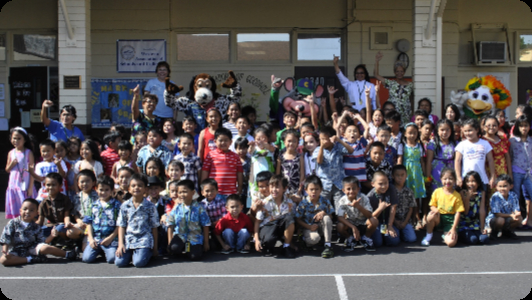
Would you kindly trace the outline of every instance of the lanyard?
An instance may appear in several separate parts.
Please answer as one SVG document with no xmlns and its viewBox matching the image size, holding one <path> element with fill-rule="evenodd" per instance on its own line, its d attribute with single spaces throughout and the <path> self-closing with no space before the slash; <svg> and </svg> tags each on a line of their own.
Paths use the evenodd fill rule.
<svg viewBox="0 0 532 300">
<path fill-rule="evenodd" d="M 73 135 L 74 131 L 74 130 L 73 128 L 72 133 L 69 137 L 67 134 L 67 130 L 65 126 L 63 124 L 62 128 L 65 136 L 68 141 Z"/>
<path fill-rule="evenodd" d="M 362 93 L 364 92 L 364 88 L 361 90 L 357 80 L 356 84 L 359 95 L 359 105 L 362 105 L 363 104 L 362 97 Z M 364 79 L 363 83 L 363 87 L 365 87 L 365 85 L 366 81 Z"/>
</svg>

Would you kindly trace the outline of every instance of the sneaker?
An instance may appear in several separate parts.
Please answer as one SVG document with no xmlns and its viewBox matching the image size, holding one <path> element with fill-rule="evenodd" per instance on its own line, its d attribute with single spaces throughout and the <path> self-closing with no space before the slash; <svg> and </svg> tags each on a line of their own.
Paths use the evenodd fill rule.
<svg viewBox="0 0 532 300">
<path fill-rule="evenodd" d="M 241 249 L 236 251 L 242 254 L 248 254 L 249 252 L 250 251 L 245 249 Z"/>
<path fill-rule="evenodd" d="M 283 248 L 284 254 L 284 256 L 287 258 L 295 258 L 295 253 L 294 253 L 292 248 L 290 247 L 285 247 Z"/>
<path fill-rule="evenodd" d="M 76 260 L 78 255 L 76 251 L 74 250 L 70 250 L 72 251 L 67 251 L 66 254 L 65 258 L 70 259 L 68 260 L 74 261 Z"/>
<path fill-rule="evenodd" d="M 32 256 L 31 263 L 43 263 L 47 262 L 48 259 L 46 255 L 35 255 L 37 256 Z"/>
<path fill-rule="evenodd" d="M 325 248 L 321 255 L 323 259 L 324 258 L 330 258 L 334 257 L 334 250 L 333 252 L 332 247 L 326 246 L 325 247 Z"/>
<path fill-rule="evenodd" d="M 507 238 L 514 239 L 514 240 L 518 239 L 517 235 L 513 231 L 509 230 L 503 230 L 502 232 L 502 236 L 506 237 Z"/>
<path fill-rule="evenodd" d="M 376 249 L 372 241 L 371 244 L 369 241 L 363 240 L 360 242 L 365 249 L 365 250 L 369 252 L 373 252 L 377 250 Z"/>
<path fill-rule="evenodd" d="M 351 242 L 347 243 L 344 249 L 345 252 L 350 252 L 354 251 L 355 247 L 355 244 L 358 242 L 354 241 L 356 242 Z"/>
<path fill-rule="evenodd" d="M 223 249 L 220 251 L 220 253 L 225 254 L 226 254 L 226 255 L 231 253 L 235 251 L 233 250 L 235 249 L 231 248 L 227 250 Z"/>
<path fill-rule="evenodd" d="M 263 248 L 264 255 L 268 257 L 273 256 L 274 254 L 273 249 L 267 248 Z"/>
<path fill-rule="evenodd" d="M 364 248 L 364 243 L 363 245 L 362 240 L 358 241 L 354 241 L 353 244 L 355 249 L 360 248 Z"/>
<path fill-rule="evenodd" d="M 422 246 L 426 246 L 426 247 L 430 246 L 430 241 L 429 241 L 425 238 L 424 238 L 421 243 Z"/>
<path fill-rule="evenodd" d="M 497 238 L 499 231 L 494 229 L 492 229 L 489 235 L 489 237 L 491 240 L 495 240 Z"/>
</svg>

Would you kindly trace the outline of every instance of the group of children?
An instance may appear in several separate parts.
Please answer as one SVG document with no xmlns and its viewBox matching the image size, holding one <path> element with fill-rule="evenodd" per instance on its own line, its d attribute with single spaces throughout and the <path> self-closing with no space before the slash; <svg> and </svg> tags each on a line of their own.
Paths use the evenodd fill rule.
<svg viewBox="0 0 532 300">
<path fill-rule="evenodd" d="M 184 254 L 192 260 L 199 260 L 208 251 L 248 253 L 253 249 L 271 256 L 280 240 L 282 255 L 292 259 L 299 250 L 310 251 L 323 241 L 322 258 L 333 257 L 333 228 L 344 240 L 346 253 L 363 246 L 368 252 L 384 245 L 390 246 L 417 241 L 416 231 L 426 230 L 420 245 L 429 246 L 435 230 L 443 230 L 443 242 L 452 248 L 459 241 L 468 244 L 485 243 L 501 235 L 516 239 L 514 228 L 530 226 L 530 202 L 532 190 L 531 106 L 518 106 L 515 124 L 510 129 L 502 110 L 481 120 L 461 119 L 459 111 L 452 103 L 446 107 L 445 116 L 441 120 L 431 114 L 431 101 L 421 99 L 410 124 L 402 124 L 400 115 L 389 102 L 374 111 L 369 104 L 366 115 L 348 106 L 333 114 L 329 122 L 318 128 L 316 116 L 305 117 L 288 110 L 282 119 L 286 127 L 281 130 L 276 123 L 255 124 L 256 112 L 252 107 L 241 108 L 238 102 L 230 103 L 225 124 L 219 109 L 211 108 L 206 111 L 206 128 L 199 128 L 193 115 L 183 118 L 181 135 L 173 119 L 159 120 L 152 113 L 158 99 L 152 95 L 144 95 L 130 139 L 122 125 L 114 125 L 101 141 L 95 137 L 85 140 L 65 134 L 67 141 L 42 141 L 39 146 L 41 160 L 37 162 L 30 135 L 21 127 L 11 128 L 11 143 L 15 148 L 9 152 L 6 169 L 10 174 L 10 183 L 6 195 L 6 218 L 10 219 L 0 239 L 4 249 L 0 262 L 6 266 L 46 261 L 47 254 L 75 260 L 80 253 L 84 262 L 93 263 L 100 255 L 120 268 L 132 264 L 137 267 L 145 266 L 151 258 L 159 255 L 180 256 Z M 526 215 L 522 217 L 519 202 L 522 188 L 526 202 Z"/>
</svg>

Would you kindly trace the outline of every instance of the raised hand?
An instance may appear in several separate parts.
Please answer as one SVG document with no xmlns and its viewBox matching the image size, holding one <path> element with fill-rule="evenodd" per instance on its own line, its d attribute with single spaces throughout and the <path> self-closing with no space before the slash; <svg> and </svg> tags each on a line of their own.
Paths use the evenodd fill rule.
<svg viewBox="0 0 532 300">
<path fill-rule="evenodd" d="M 53 101 L 49 100 L 45 100 L 42 105 L 42 107 L 47 108 L 52 107 L 54 105 Z"/>
<path fill-rule="evenodd" d="M 140 85 L 137 85 L 134 89 L 130 90 L 135 94 L 133 95 L 140 95 Z"/>
<path fill-rule="evenodd" d="M 370 96 L 371 88 L 371 86 L 367 85 L 365 87 L 365 94 L 366 96 Z"/>
<path fill-rule="evenodd" d="M 375 58 L 376 60 L 376 62 L 378 62 L 382 59 L 383 55 L 380 51 L 376 54 Z"/>
<path fill-rule="evenodd" d="M 272 74 L 271 76 L 272 86 L 273 88 L 277 89 L 281 87 L 284 82 L 284 81 L 279 78 L 276 78 L 275 75 Z"/>
<path fill-rule="evenodd" d="M 333 64 L 337 65 L 339 61 L 339 57 L 333 54 Z"/>
<path fill-rule="evenodd" d="M 337 88 L 336 90 L 334 86 L 327 86 L 328 90 L 328 93 L 331 94 L 335 94 L 338 90 Z"/>
<path fill-rule="evenodd" d="M 375 86 L 375 91 L 377 94 L 382 86 L 382 82 L 378 80 L 377 79 Z"/>
</svg>

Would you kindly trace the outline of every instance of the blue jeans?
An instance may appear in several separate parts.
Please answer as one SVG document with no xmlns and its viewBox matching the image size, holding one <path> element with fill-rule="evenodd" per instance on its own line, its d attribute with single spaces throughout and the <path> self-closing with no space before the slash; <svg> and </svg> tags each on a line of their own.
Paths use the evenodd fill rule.
<svg viewBox="0 0 532 300">
<path fill-rule="evenodd" d="M 513 191 L 517 196 L 519 198 L 521 194 L 521 187 L 529 194 L 527 195 L 532 195 L 532 178 L 530 174 L 526 174 L 518 173 L 514 172 L 513 175 L 514 184 Z"/>
<path fill-rule="evenodd" d="M 146 266 L 150 259 L 152 255 L 152 248 L 140 248 L 138 249 L 127 249 L 122 255 L 122 257 L 115 257 L 115 265 L 119 267 L 127 267 L 132 260 L 134 267 L 142 267 Z"/>
<path fill-rule="evenodd" d="M 232 249 L 241 250 L 243 249 L 246 243 L 249 239 L 250 235 L 247 229 L 245 228 L 241 229 L 238 233 L 235 233 L 232 229 L 228 228 L 222 232 L 222 235 L 224 240 Z"/>
<path fill-rule="evenodd" d="M 54 227 L 42 226 L 42 231 L 44 238 L 46 238 L 50 236 L 53 228 Z M 61 223 L 56 225 L 55 226 L 55 227 L 58 232 L 65 233 L 67 232 L 67 229 L 65 228 L 63 223 Z"/>
<path fill-rule="evenodd" d="M 102 251 L 105 255 L 105 256 L 107 263 L 111 264 L 114 263 L 115 259 L 116 247 L 110 246 L 98 245 L 98 249 L 94 249 L 89 245 L 88 244 L 83 252 L 82 259 L 82 261 L 86 263 L 93 263 L 96 259 L 98 254 L 102 253 Z"/>
<path fill-rule="evenodd" d="M 484 235 L 478 230 L 464 230 L 466 231 L 459 232 L 458 237 L 459 241 L 466 244 L 473 245 L 480 243 L 481 244 L 485 244 L 489 242 L 489 238 L 488 235 Z"/>
<path fill-rule="evenodd" d="M 398 235 L 394 238 L 388 235 L 381 234 L 380 227 L 380 222 L 379 225 L 376 231 L 372 234 L 371 238 L 375 247 L 380 247 L 383 245 L 383 241 L 386 246 L 395 246 L 399 244 L 400 242 L 399 231 L 394 225 L 393 227 L 395 231 Z"/>
<path fill-rule="evenodd" d="M 402 241 L 407 243 L 411 243 L 416 242 L 417 238 L 415 231 L 413 227 L 409 222 L 405 227 L 404 229 L 399 230 L 398 234 L 399 234 Z M 395 225 L 394 228 L 395 230 Z"/>
</svg>

